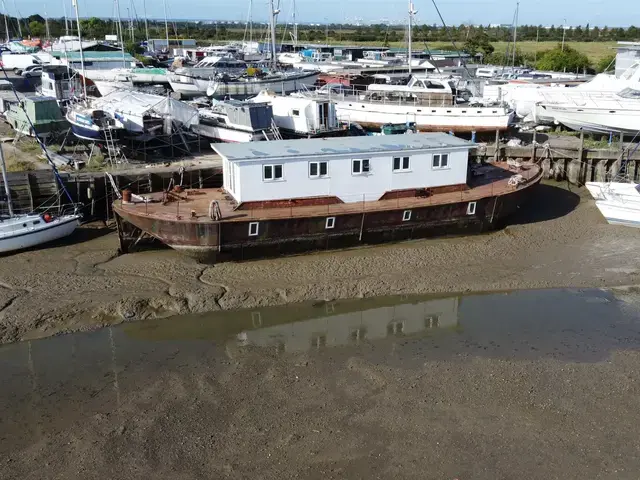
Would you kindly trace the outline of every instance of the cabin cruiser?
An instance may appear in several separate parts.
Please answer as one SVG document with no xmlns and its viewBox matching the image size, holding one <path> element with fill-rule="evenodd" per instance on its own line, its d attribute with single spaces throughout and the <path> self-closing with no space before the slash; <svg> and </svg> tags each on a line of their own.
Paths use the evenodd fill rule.
<svg viewBox="0 0 640 480">
<path fill-rule="evenodd" d="M 555 122 L 577 131 L 582 130 L 590 132 L 608 134 L 612 132 L 634 135 L 640 130 L 640 89 L 628 88 L 614 95 L 604 94 L 573 97 L 562 103 L 544 102 L 540 103 L 536 111 L 546 118 L 552 118 Z"/>
<path fill-rule="evenodd" d="M 485 106 L 477 106 L 470 104 L 457 104 L 457 94 L 447 80 L 434 79 L 412 81 L 411 86 L 393 85 L 369 85 L 366 92 L 350 92 L 341 85 L 326 85 L 313 94 L 329 98 L 335 103 L 338 117 L 342 122 L 358 124 L 365 128 L 377 131 L 383 126 L 389 124 L 413 123 L 418 131 L 475 132 L 505 130 L 511 126 L 515 119 L 513 111 L 501 105 Z"/>
<path fill-rule="evenodd" d="M 517 115 L 522 118 L 531 119 L 540 124 L 553 124 L 555 119 L 547 116 L 545 110 L 541 110 L 535 105 L 552 103 L 559 104 L 585 101 L 588 97 L 601 98 L 614 98 L 615 94 L 629 87 L 640 89 L 640 62 L 636 62 L 625 71 L 620 77 L 610 74 L 598 74 L 590 80 L 573 86 L 569 83 L 558 82 L 551 84 L 544 84 L 519 80 L 502 85 L 496 87 L 498 97 L 516 111 Z M 485 96 L 489 89 L 485 87 Z"/>
<path fill-rule="evenodd" d="M 267 103 L 272 107 L 275 124 L 284 138 L 308 138 L 338 136 L 348 133 L 341 125 L 338 119 L 334 103 L 330 99 L 318 97 L 310 98 L 304 95 L 294 94 L 287 96 L 278 95 L 270 91 L 262 91 L 260 94 L 250 100 L 259 104 Z"/>
<path fill-rule="evenodd" d="M 192 127 L 192 131 L 209 139 L 214 143 L 224 142 L 235 143 L 279 139 L 280 137 L 273 122 L 273 113 L 270 103 L 243 102 L 237 100 L 217 101 L 213 100 L 211 107 L 198 107 L 199 123 Z"/>
</svg>

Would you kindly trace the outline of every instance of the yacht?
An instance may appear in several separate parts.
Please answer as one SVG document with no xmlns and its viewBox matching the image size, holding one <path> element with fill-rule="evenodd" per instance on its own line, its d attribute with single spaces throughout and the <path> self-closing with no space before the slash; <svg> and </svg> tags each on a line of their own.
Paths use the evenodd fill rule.
<svg viewBox="0 0 640 480">
<path fill-rule="evenodd" d="M 521 118 L 530 119 L 542 124 L 552 124 L 556 119 L 546 116 L 544 111 L 540 111 L 538 105 L 552 103 L 556 104 L 582 102 L 587 101 L 590 96 L 599 99 L 608 98 L 614 98 L 616 93 L 630 87 L 640 88 L 640 62 L 636 62 L 625 71 L 620 77 L 610 74 L 599 74 L 588 81 L 582 82 L 574 86 L 569 83 L 555 82 L 543 84 L 521 80 L 515 80 L 497 87 L 499 98 L 511 106 Z"/>
<path fill-rule="evenodd" d="M 543 102 L 539 104 L 535 114 L 547 119 L 554 119 L 555 123 L 561 124 L 576 131 L 582 130 L 597 133 L 608 134 L 613 132 L 634 135 L 640 130 L 640 89 L 627 88 L 617 94 L 595 93 L 585 96 L 573 96 L 565 99 L 564 103 Z"/>
<path fill-rule="evenodd" d="M 365 93 L 351 92 L 338 85 L 326 85 L 317 91 L 314 95 L 323 96 L 335 102 L 338 118 L 344 123 L 356 123 L 365 128 L 377 131 L 386 124 L 412 123 L 418 131 L 474 132 L 506 130 L 514 123 L 515 116 L 513 111 L 501 105 L 491 106 L 476 106 L 468 104 L 463 105 L 457 104 L 457 95 L 447 80 L 432 79 L 427 82 L 415 83 L 410 87 L 393 85 L 369 85 Z"/>
</svg>

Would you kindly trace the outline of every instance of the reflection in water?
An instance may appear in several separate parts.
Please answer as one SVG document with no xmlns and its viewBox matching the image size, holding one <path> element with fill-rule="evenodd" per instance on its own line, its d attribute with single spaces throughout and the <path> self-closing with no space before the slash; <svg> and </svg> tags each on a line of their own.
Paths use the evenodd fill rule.
<svg viewBox="0 0 640 480">
<path fill-rule="evenodd" d="M 433 329 L 456 327 L 458 320 L 459 297 L 453 297 L 420 302 L 380 307 L 348 313 L 330 315 L 318 318 L 242 331 L 235 337 L 239 346 L 272 347 L 277 353 L 288 352 L 298 352 L 326 347 L 347 346 L 356 346 L 368 341 L 373 341 L 393 337 L 415 336 Z M 253 325 L 262 325 L 261 312 L 250 312 Z M 328 303 L 325 310 L 328 314 L 336 312 L 336 304 Z"/>
<path fill-rule="evenodd" d="M 344 301 L 193 315 L 123 325 L 94 332 L 70 335 L 6 346 L 0 349 L 0 456 L 65 428 L 71 420 L 76 422 L 108 415 L 108 422 L 115 422 L 126 409 L 158 407 L 171 389 L 186 398 L 191 398 L 193 388 L 202 388 L 206 381 L 193 385 L 193 378 L 231 378 L 230 384 L 220 383 L 210 390 L 195 393 L 204 398 L 222 398 L 235 381 L 256 382 L 255 373 L 273 361 L 287 369 L 301 357 L 330 349 L 331 355 L 317 355 L 317 362 L 330 371 L 342 368 L 353 355 L 378 365 L 385 364 L 404 370 L 422 369 L 428 360 L 446 361 L 467 356 L 486 356 L 514 360 L 546 357 L 567 361 L 602 361 L 615 350 L 640 348 L 640 321 L 636 310 L 630 311 L 610 293 L 594 290 L 585 292 L 541 291 L 445 298 L 401 297 Z"/>
</svg>

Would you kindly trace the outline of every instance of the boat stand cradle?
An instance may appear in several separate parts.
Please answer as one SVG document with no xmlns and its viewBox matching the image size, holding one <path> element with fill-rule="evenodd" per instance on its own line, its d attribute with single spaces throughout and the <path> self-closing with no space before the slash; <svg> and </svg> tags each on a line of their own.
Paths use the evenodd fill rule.
<svg viewBox="0 0 640 480">
<path fill-rule="evenodd" d="M 114 212 L 116 226 L 119 242 L 118 254 L 121 255 L 129 253 L 142 244 L 147 244 L 156 243 L 156 239 L 139 228 L 123 219 L 118 214 Z"/>
</svg>

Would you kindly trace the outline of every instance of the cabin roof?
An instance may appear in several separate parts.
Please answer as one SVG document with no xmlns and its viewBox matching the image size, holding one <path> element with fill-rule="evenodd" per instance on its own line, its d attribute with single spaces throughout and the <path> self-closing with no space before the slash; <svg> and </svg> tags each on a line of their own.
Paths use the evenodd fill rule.
<svg viewBox="0 0 640 480">
<path fill-rule="evenodd" d="M 443 133 L 430 132 L 401 135 L 389 135 L 331 138 L 326 138 L 243 143 L 231 144 L 216 144 L 212 145 L 218 154 L 231 161 L 237 161 L 264 160 L 287 157 L 323 157 L 348 154 L 363 155 L 385 152 L 411 152 L 457 148 L 458 149 L 469 149 L 473 147 L 474 143 Z"/>
</svg>

